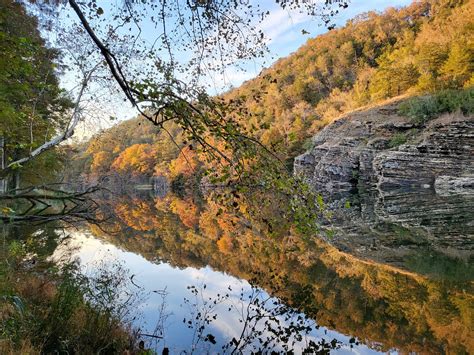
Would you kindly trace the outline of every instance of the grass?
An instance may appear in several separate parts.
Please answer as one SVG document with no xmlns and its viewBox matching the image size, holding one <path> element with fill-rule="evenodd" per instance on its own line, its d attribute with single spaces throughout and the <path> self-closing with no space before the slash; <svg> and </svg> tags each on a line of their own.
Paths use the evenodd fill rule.
<svg viewBox="0 0 474 355">
<path fill-rule="evenodd" d="M 27 261 L 29 255 L 26 245 L 14 240 L 8 248 L 3 248 L 0 264 L 0 353 L 5 354 L 68 353 L 86 354 L 99 353 L 123 353 L 136 350 L 138 340 L 131 328 L 123 322 L 124 305 L 109 299 L 100 299 L 104 295 L 109 295 L 116 300 L 118 291 L 114 291 L 117 280 L 110 278 L 111 273 L 101 275 L 95 281 L 79 275 L 76 264 L 65 264 L 59 270 L 53 263 L 41 259 L 33 264 Z"/>
<path fill-rule="evenodd" d="M 407 134 L 403 133 L 396 133 L 395 136 L 394 134 L 388 144 L 390 148 L 394 148 L 399 146 L 407 142 L 408 136 L 407 138 Z"/>
<path fill-rule="evenodd" d="M 414 123 L 422 125 L 443 113 L 460 111 L 465 115 L 474 114 L 474 87 L 460 90 L 446 90 L 427 96 L 423 96 L 412 98 L 399 105 L 399 113 L 410 118 Z"/>
</svg>

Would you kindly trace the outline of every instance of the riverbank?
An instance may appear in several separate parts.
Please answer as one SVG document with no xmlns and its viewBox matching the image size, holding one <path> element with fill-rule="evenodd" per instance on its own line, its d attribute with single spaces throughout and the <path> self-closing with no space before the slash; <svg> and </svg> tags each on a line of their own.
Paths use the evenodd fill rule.
<svg viewBox="0 0 474 355">
<path fill-rule="evenodd" d="M 55 352 L 85 354 L 100 353 L 143 353 L 139 348 L 139 340 L 135 330 L 121 318 L 125 304 L 113 299 L 117 295 L 113 288 L 114 278 L 104 274 L 94 280 L 86 278 L 79 273 L 77 264 L 65 259 L 54 263 L 48 256 L 48 250 L 57 243 L 43 230 L 39 229 L 28 236 L 18 240 L 9 238 L 4 227 L 3 243 L 1 247 L 0 278 L 0 327 L 1 333 L 0 354 L 35 354 Z M 104 303 L 105 298 L 109 298 L 110 303 Z"/>
</svg>

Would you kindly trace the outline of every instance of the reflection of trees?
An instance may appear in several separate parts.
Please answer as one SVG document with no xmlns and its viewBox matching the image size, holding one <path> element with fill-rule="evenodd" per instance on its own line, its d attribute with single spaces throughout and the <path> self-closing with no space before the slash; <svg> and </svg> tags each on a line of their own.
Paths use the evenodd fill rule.
<svg viewBox="0 0 474 355">
<path fill-rule="evenodd" d="M 124 244 L 127 249 L 138 252 L 151 259 L 159 258 L 179 267 L 210 265 L 214 268 L 245 279 L 255 278 L 258 285 L 291 306 L 316 319 L 319 325 L 334 328 L 343 333 L 355 335 L 364 342 L 383 349 L 396 348 L 422 352 L 437 353 L 448 349 L 455 352 L 469 351 L 474 348 L 474 343 L 469 335 L 474 329 L 472 285 L 468 283 L 460 284 L 432 280 L 383 265 L 362 261 L 326 245 L 314 238 L 306 238 L 290 233 L 291 227 L 282 223 L 274 227 L 278 222 L 275 217 L 273 223 L 265 217 L 265 208 L 261 202 L 260 219 L 243 219 L 241 211 L 249 218 L 252 214 L 251 202 L 243 207 L 244 202 L 234 209 L 220 207 L 213 203 L 203 206 L 190 205 L 188 213 L 194 216 L 195 211 L 201 210 L 199 225 L 186 226 L 178 209 L 164 208 L 163 204 L 184 206 L 187 202 L 176 197 L 167 197 L 167 203 L 161 202 L 160 210 L 155 209 L 153 201 L 135 201 L 129 206 L 123 201 L 115 205 L 119 215 L 128 233 L 116 236 L 115 242 Z M 267 208 L 273 216 L 278 216 L 277 203 Z M 278 271 L 281 286 L 275 287 L 274 270 Z M 280 234 L 271 233 L 277 227 Z"/>
<path fill-rule="evenodd" d="M 188 198 L 184 200 L 176 198 L 171 201 L 170 206 L 171 211 L 179 217 L 181 221 L 186 227 L 190 228 L 194 228 L 198 225 L 199 217 L 198 209 L 196 205 L 192 199 Z"/>
<path fill-rule="evenodd" d="M 115 212 L 120 219 L 124 222 L 130 227 L 136 230 L 141 231 L 149 231 L 160 228 L 160 224 L 158 219 L 153 215 L 154 211 L 152 205 L 146 201 L 138 199 L 132 199 L 131 204 L 126 202 L 118 203 L 115 207 Z"/>
<path fill-rule="evenodd" d="M 233 290 L 230 285 L 220 294 L 209 297 L 205 295 L 206 284 L 199 286 L 187 286 L 193 296 L 184 299 L 184 303 L 189 309 L 188 318 L 183 318 L 183 323 L 193 330 L 192 351 L 203 351 L 204 343 L 217 344 L 216 339 L 209 328 L 219 315 L 228 312 L 234 314 L 238 320 L 238 324 L 234 325 L 237 332 L 231 340 L 221 346 L 222 354 L 269 353 L 279 353 L 283 350 L 287 353 L 292 353 L 299 348 L 305 353 L 328 355 L 330 350 L 339 348 L 341 344 L 335 338 L 328 342 L 323 338 L 316 341 L 309 336 L 312 331 L 319 328 L 314 322 L 297 311 L 286 305 L 279 300 L 268 295 L 259 287 L 254 285 L 247 291 L 242 288 L 238 291 L 238 295 L 234 300 L 232 294 Z"/>
<path fill-rule="evenodd" d="M 0 196 L 0 203 L 2 203 L 2 208 L 0 212 L 0 222 L 7 224 L 24 222 L 41 224 L 59 220 L 67 222 L 86 221 L 93 223 L 98 223 L 101 219 L 97 204 L 93 198 L 93 194 L 97 192 L 100 188 L 91 187 L 81 192 L 71 192 L 68 187 L 58 183 L 34 187 L 18 188 Z"/>
</svg>

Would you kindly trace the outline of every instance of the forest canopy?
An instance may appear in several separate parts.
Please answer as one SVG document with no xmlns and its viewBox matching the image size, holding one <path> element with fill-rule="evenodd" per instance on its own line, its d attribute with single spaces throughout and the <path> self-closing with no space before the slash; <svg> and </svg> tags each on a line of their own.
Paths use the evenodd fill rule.
<svg viewBox="0 0 474 355">
<path fill-rule="evenodd" d="M 221 96 L 226 102 L 233 102 L 246 113 L 237 119 L 244 131 L 249 133 L 291 166 L 293 158 L 307 147 L 308 139 L 319 130 L 345 112 L 401 95 L 415 95 L 431 93 L 445 89 L 457 89 L 468 88 L 474 84 L 474 39 L 472 14 L 474 10 L 474 1 L 454 1 L 437 0 L 415 2 L 408 7 L 399 9 L 390 8 L 382 13 L 369 12 L 349 21 L 345 26 L 310 40 L 294 54 L 277 62 L 254 79 Z M 94 160 L 95 164 L 85 169 L 87 175 L 89 171 L 93 176 L 118 166 L 114 162 L 129 145 L 146 143 L 151 145 L 162 144 L 169 139 L 164 135 L 154 136 L 145 132 L 152 128 L 139 125 L 139 120 L 132 120 L 121 124 L 93 139 L 82 159 L 106 152 L 107 160 Z M 173 159 L 177 159 L 179 150 L 168 141 L 168 150 L 158 149 L 166 153 L 154 162 L 158 168 L 147 170 L 147 175 L 168 173 Z M 178 127 L 174 126 L 172 136 L 176 139 L 180 148 L 187 147 Z M 123 135 L 127 137 L 125 145 L 112 138 Z"/>
<path fill-rule="evenodd" d="M 7 0 L 0 0 L 0 27 L 0 139 L 4 147 L 5 165 L 22 158 L 50 139 L 67 124 L 67 114 L 72 104 L 65 91 L 59 87 L 58 71 L 58 61 L 60 54 L 57 50 L 48 47 L 40 34 L 36 18 L 27 14 L 24 8 L 18 3 Z M 54 171 L 55 159 L 54 153 L 50 153 L 40 157 L 40 161 L 36 162 L 36 168 L 46 167 L 33 176 L 34 166 L 24 173 L 29 174 L 32 181 L 37 180 L 39 175 Z"/>
</svg>

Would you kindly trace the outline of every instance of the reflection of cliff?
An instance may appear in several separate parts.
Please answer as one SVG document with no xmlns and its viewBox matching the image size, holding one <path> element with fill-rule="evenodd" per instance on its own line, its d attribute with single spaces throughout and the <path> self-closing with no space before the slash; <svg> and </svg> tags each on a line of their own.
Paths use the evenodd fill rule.
<svg viewBox="0 0 474 355">
<path fill-rule="evenodd" d="M 471 336 L 474 329 L 474 301 L 472 281 L 450 279 L 441 281 L 398 270 L 391 267 L 359 260 L 313 239 L 291 236 L 289 230 L 277 237 L 270 237 L 261 231 L 266 230 L 259 222 L 240 219 L 228 211 L 223 211 L 214 205 L 203 206 L 194 203 L 189 210 L 192 217 L 179 215 L 186 210 L 180 207 L 185 201 L 170 196 L 168 202 L 158 201 L 141 201 L 147 208 L 136 202 L 129 206 L 130 211 L 141 210 L 141 218 L 150 222 L 130 223 L 131 219 L 121 218 L 127 225 L 123 233 L 109 238 L 132 251 L 138 252 L 151 260 L 164 260 L 178 267 L 209 265 L 214 268 L 248 280 L 254 278 L 257 284 L 317 320 L 319 324 L 359 337 L 362 341 L 385 350 L 393 348 L 424 353 L 461 352 L 474 351 L 474 341 Z M 472 274 L 472 267 L 462 262 L 456 266 Z M 198 218 L 201 229 L 193 222 L 193 229 L 185 226 L 194 218 Z M 143 225 L 154 227 L 144 230 Z M 123 213 L 124 207 L 116 206 Z"/>
<path fill-rule="evenodd" d="M 443 248 L 448 246 L 462 250 L 474 250 L 474 195 L 462 195 L 444 196 L 428 191 L 419 191 L 417 192 L 395 193 L 385 195 L 377 200 L 375 206 L 375 212 L 379 220 L 397 223 L 409 227 L 419 227 L 426 231 L 428 235 L 429 242 Z"/>
<path fill-rule="evenodd" d="M 333 243 L 339 247 L 364 255 L 373 250 L 377 254 L 383 254 L 382 248 L 398 245 L 429 245 L 438 250 L 444 251 L 448 248 L 469 257 L 474 249 L 474 118 L 460 113 L 446 114 L 423 124 L 398 115 L 398 101 L 387 105 L 353 113 L 336 121 L 317 134 L 313 139 L 314 147 L 295 159 L 295 171 L 301 175 L 318 191 L 332 199 L 336 196 L 342 196 L 342 206 L 346 200 L 350 200 L 352 208 L 347 211 L 337 212 L 336 237 Z"/>
<path fill-rule="evenodd" d="M 391 263 L 403 267 L 407 267 L 403 262 L 405 256 L 428 249 L 449 255 L 468 259 L 473 257 L 474 247 L 474 195 L 463 195 L 441 196 L 428 190 L 414 191 L 395 190 L 382 196 L 376 193 L 350 198 L 350 208 L 337 208 L 333 211 L 334 217 L 331 222 L 336 235 L 332 242 L 335 246 L 341 249 L 363 257 Z M 341 205 L 346 201 L 342 200 Z"/>
</svg>

